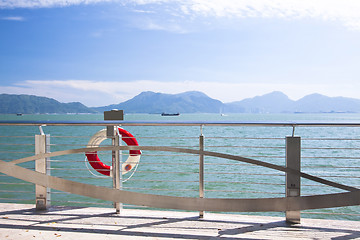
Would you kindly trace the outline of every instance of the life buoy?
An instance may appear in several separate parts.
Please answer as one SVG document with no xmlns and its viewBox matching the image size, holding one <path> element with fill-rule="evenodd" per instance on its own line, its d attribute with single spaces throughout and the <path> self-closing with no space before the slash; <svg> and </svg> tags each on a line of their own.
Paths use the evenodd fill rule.
<svg viewBox="0 0 360 240">
<path fill-rule="evenodd" d="M 107 165 L 102 162 L 99 158 L 96 151 L 94 152 L 86 152 L 85 154 L 90 165 L 98 172 L 104 175 L 108 176 L 112 176 L 111 169 L 112 171 L 112 166 Z M 132 170 L 140 160 L 141 150 L 130 150 L 128 159 L 122 164 L 122 174 L 125 174 Z M 106 138 L 106 129 L 102 129 L 95 134 L 93 136 L 88 142 L 87 147 L 96 147 L 100 145 Z M 118 128 L 118 131 L 121 136 L 123 141 L 129 146 L 138 146 L 138 143 L 135 137 L 129 132 L 121 128 Z"/>
</svg>

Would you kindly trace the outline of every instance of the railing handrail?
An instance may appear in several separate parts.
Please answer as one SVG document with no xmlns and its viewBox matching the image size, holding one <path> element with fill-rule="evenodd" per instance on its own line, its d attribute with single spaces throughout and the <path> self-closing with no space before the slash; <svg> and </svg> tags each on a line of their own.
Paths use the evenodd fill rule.
<svg viewBox="0 0 360 240">
<path fill-rule="evenodd" d="M 0 126 L 16 125 L 27 126 L 40 126 L 44 125 L 49 126 L 66 126 L 70 125 L 79 126 L 112 126 L 116 125 L 127 126 L 217 126 L 221 125 L 226 126 L 248 126 L 261 127 L 265 126 L 282 127 L 360 127 L 360 122 L 293 122 L 259 122 L 255 121 L 251 122 L 237 121 L 111 121 L 107 120 L 97 121 L 20 121 L 8 121 L 0 121 Z"/>
</svg>

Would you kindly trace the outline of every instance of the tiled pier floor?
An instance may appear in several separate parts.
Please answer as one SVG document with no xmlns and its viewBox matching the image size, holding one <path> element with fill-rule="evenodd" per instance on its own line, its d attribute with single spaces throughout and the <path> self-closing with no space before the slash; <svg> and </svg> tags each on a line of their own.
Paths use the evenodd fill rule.
<svg viewBox="0 0 360 240">
<path fill-rule="evenodd" d="M 180 212 L 124 209 L 120 215 L 115 214 L 113 209 L 106 208 L 70 207 L 53 207 L 47 211 L 41 212 L 34 211 L 34 205 L 0 203 L 0 239 L 47 239 L 91 240 L 114 239 L 234 239 L 360 239 L 360 222 L 352 221 L 302 219 L 301 224 L 293 225 L 288 225 L 284 218 L 276 217 L 238 215 L 205 213 L 204 219 L 199 219 L 197 212 Z"/>
</svg>

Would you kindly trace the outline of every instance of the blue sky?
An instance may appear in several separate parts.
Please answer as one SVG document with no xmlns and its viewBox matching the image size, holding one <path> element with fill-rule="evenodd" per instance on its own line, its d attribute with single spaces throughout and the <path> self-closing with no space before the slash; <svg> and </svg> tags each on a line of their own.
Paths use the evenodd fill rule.
<svg viewBox="0 0 360 240">
<path fill-rule="evenodd" d="M 319 93 L 330 96 L 341 96 L 359 98 L 360 81 L 360 1 L 354 0 L 197 0 L 66 0 L 0 0 L 0 93 L 27 94 L 50 97 L 62 102 L 80 101 L 88 106 L 102 106 L 125 101 L 143 91 L 151 91 L 167 93 L 177 93 L 194 90 L 203 92 L 226 103 L 279 90 L 295 100 L 312 93 Z"/>
</svg>

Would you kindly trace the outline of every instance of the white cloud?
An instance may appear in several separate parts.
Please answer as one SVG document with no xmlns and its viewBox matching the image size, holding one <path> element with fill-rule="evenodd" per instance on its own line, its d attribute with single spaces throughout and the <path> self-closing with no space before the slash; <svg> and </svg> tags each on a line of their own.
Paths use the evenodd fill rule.
<svg viewBox="0 0 360 240">
<path fill-rule="evenodd" d="M 102 2 L 111 2 L 134 7 L 138 13 L 149 14 L 149 9 L 136 9 L 149 6 L 158 7 L 156 12 L 166 14 L 173 16 L 209 17 L 228 18 L 242 18 L 246 17 L 275 18 L 293 19 L 304 18 L 314 18 L 326 21 L 339 21 L 349 28 L 360 30 L 360 0 L 171 0 L 128 0 L 124 1 L 116 0 L 9 0 L 0 0 L 0 8 L 14 8 L 18 7 L 25 8 L 34 8 L 49 7 L 66 6 L 84 4 L 94 4 Z M 159 27 L 149 26 L 157 30 Z M 150 12 L 154 12 L 152 8 Z"/>
<path fill-rule="evenodd" d="M 360 1 L 356 0 L 271 0 L 203 0 L 173 1 L 151 0 L 147 1 L 139 0 L 132 0 L 131 2 L 141 5 L 152 4 L 166 4 L 175 3 L 176 7 L 170 8 L 174 11 L 175 9 L 185 15 L 194 17 L 195 16 L 225 18 L 246 18 L 250 17 L 269 18 L 298 19 L 305 18 L 314 18 L 326 21 L 339 21 L 349 28 L 360 30 Z"/>
<path fill-rule="evenodd" d="M 103 2 L 113 2 L 113 0 L 0 0 L 0 8 L 38 8 L 59 7 L 64 7 L 73 5 L 86 4 L 91 4 Z"/>
<path fill-rule="evenodd" d="M 171 22 L 165 22 L 155 21 L 151 19 L 137 19 L 137 20 L 133 22 L 133 23 L 137 28 L 145 30 L 150 30 L 163 31 L 181 34 L 188 33 L 189 31 L 180 24 Z"/>
<path fill-rule="evenodd" d="M 86 80 L 51 80 L 47 81 L 27 81 L 20 83 L 15 86 L 5 87 L 0 86 L 0 93 L 17 94 L 29 94 L 53 98 L 61 102 L 69 102 L 78 101 L 88 106 L 102 106 L 119 103 L 128 100 L 133 97 L 144 91 L 150 91 L 174 94 L 189 91 L 202 91 L 210 97 L 226 102 L 238 101 L 247 98 L 265 94 L 274 91 L 281 91 L 288 95 L 291 99 L 295 100 L 312 93 L 318 93 L 330 96 L 340 96 L 358 98 L 358 89 L 360 89 L 360 83 L 355 85 L 351 84 L 347 85 L 343 83 L 329 85 L 317 84 L 285 84 L 255 83 L 198 82 L 191 81 L 171 82 L 165 82 L 144 80 L 123 82 L 88 81 Z"/>
<path fill-rule="evenodd" d="M 11 16 L 7 17 L 4 17 L 0 18 L 1 20 L 16 21 L 25 21 L 25 18 L 20 16 Z"/>
</svg>

